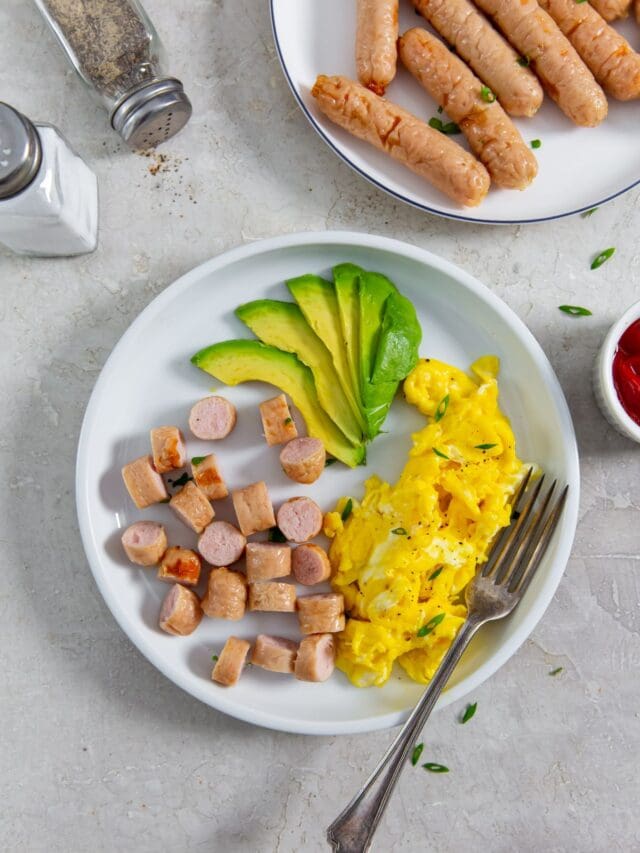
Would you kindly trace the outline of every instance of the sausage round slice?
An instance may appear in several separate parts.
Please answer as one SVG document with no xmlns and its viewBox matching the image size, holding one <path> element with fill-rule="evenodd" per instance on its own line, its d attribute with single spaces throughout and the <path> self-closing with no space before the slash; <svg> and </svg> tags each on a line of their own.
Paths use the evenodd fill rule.
<svg viewBox="0 0 640 853">
<path fill-rule="evenodd" d="M 327 553 L 318 545 L 310 543 L 300 545 L 293 551 L 292 560 L 292 568 L 296 581 L 304 585 L 312 585 L 320 583 L 329 579 L 331 575 L 331 565 Z"/>
<path fill-rule="evenodd" d="M 201 561 L 199 556 L 192 550 L 179 547 L 171 547 L 166 552 L 160 563 L 157 575 L 159 580 L 182 583 L 188 586 L 196 586 L 199 580 L 201 568 Z"/>
<path fill-rule="evenodd" d="M 274 579 L 290 575 L 292 562 L 291 549 L 290 545 L 268 542 L 248 542 L 246 548 L 246 575 L 249 582 Z"/>
<path fill-rule="evenodd" d="M 186 452 L 183 435 L 176 426 L 163 426 L 150 430 L 150 437 L 155 469 L 160 473 L 165 473 L 183 467 L 186 463 Z"/>
<path fill-rule="evenodd" d="M 317 438 L 307 437 L 299 437 L 288 442 L 280 453 L 280 461 L 283 471 L 290 479 L 300 483 L 310 484 L 316 481 L 324 470 L 326 459 L 326 454 L 323 442 Z"/>
<path fill-rule="evenodd" d="M 163 479 L 153 466 L 153 458 L 149 455 L 145 455 L 123 466 L 122 475 L 125 485 L 130 496 L 137 508 L 143 509 L 153 504 L 166 500 L 168 495 Z"/>
<path fill-rule="evenodd" d="M 260 634 L 256 639 L 252 652 L 251 663 L 271 671 L 281 673 L 293 673 L 295 660 L 299 644 L 291 640 L 275 636 Z"/>
<path fill-rule="evenodd" d="M 213 669 L 211 676 L 212 680 L 217 682 L 225 686 L 232 686 L 236 684 L 239 679 L 245 664 L 246 658 L 250 648 L 250 643 L 244 640 L 231 636 L 227 640 Z"/>
<path fill-rule="evenodd" d="M 165 529 L 161 524 L 151 521 L 139 521 L 129 526 L 123 534 L 121 540 L 125 551 L 130 561 L 140 566 L 152 566 L 157 564 L 162 558 L 167 548 L 167 539 Z"/>
<path fill-rule="evenodd" d="M 277 513 L 277 525 L 287 540 L 299 543 L 306 542 L 319 534 L 322 528 L 323 518 L 322 512 L 316 503 L 308 497 L 294 497 L 282 504 Z"/>
<path fill-rule="evenodd" d="M 277 612 L 294 612 L 296 608 L 296 590 L 293 584 L 278 582 L 261 581 L 249 584 L 249 610 L 254 611 Z"/>
<path fill-rule="evenodd" d="M 334 633 L 342 631 L 345 627 L 344 604 L 344 598 L 342 594 L 336 593 L 322 593 L 298 597 L 297 606 L 300 629 L 303 634 Z"/>
<path fill-rule="evenodd" d="M 397 54 L 396 43 L 398 35 L 398 0 L 357 0 L 356 63 L 358 78 L 361 84 L 379 95 L 384 95 L 386 87 L 393 79 L 396 73 Z"/>
<path fill-rule="evenodd" d="M 245 536 L 269 529 L 275 525 L 272 502 L 265 482 L 259 481 L 241 489 L 232 490 L 232 501 L 240 529 Z"/>
<path fill-rule="evenodd" d="M 237 416 L 236 408 L 231 402 L 220 396 L 210 396 L 199 401 L 192 407 L 189 417 L 189 426 L 193 434 L 198 438 L 204 440 L 219 440 L 225 438 L 235 427 Z"/>
<path fill-rule="evenodd" d="M 225 521 L 214 521 L 205 528 L 198 541 L 198 551 L 207 562 L 214 566 L 228 566 L 238 561 L 243 554 L 246 544 L 246 538 L 236 527 Z"/>
<path fill-rule="evenodd" d="M 247 586 L 245 577 L 238 572 L 230 571 L 224 567 L 212 569 L 209 576 L 207 591 L 201 603 L 204 613 L 210 617 L 236 621 L 242 618 L 245 613 L 247 594 Z"/>
<path fill-rule="evenodd" d="M 312 636 L 305 637 L 300 643 L 295 661 L 294 672 L 296 677 L 300 680 L 315 682 L 324 682 L 331 676 L 335 665 L 335 642 L 332 634 L 317 634 Z"/>
<path fill-rule="evenodd" d="M 170 498 L 169 505 L 179 518 L 196 533 L 200 534 L 216 515 L 204 492 L 193 482 L 193 481 L 189 481 Z"/>
<path fill-rule="evenodd" d="M 180 584 L 174 584 L 168 592 L 163 602 L 159 617 L 159 625 L 162 630 L 174 635 L 184 636 L 192 633 L 200 623 L 203 613 L 199 599 L 193 591 Z"/>
</svg>

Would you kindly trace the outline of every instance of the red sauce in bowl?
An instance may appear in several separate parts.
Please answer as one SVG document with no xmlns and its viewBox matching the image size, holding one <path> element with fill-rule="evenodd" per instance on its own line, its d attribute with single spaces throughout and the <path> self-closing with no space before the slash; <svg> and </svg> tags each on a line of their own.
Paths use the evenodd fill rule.
<svg viewBox="0 0 640 853">
<path fill-rule="evenodd" d="M 640 318 L 626 329 L 619 342 L 613 360 L 613 375 L 614 385 L 619 399 L 626 413 L 640 426 Z"/>
</svg>

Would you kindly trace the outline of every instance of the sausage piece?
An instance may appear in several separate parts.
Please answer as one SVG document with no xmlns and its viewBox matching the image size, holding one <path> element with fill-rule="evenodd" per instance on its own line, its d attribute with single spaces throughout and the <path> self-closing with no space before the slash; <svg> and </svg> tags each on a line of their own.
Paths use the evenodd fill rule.
<svg viewBox="0 0 640 853">
<path fill-rule="evenodd" d="M 292 417 L 285 395 L 281 394 L 261 403 L 259 407 L 264 435 L 268 445 L 272 446 L 284 443 L 296 437 L 298 433 L 296 425 Z"/>
<path fill-rule="evenodd" d="M 201 562 L 199 556 L 192 550 L 179 547 L 171 547 L 166 552 L 159 566 L 157 576 L 159 580 L 180 583 L 190 586 L 195 586 L 199 580 L 201 568 Z"/>
<path fill-rule="evenodd" d="M 237 418 L 236 407 L 226 399 L 220 396 L 210 396 L 199 401 L 192 407 L 189 417 L 189 426 L 192 432 L 197 438 L 205 440 L 222 440 L 234 429 Z"/>
<path fill-rule="evenodd" d="M 532 116 L 537 112 L 543 100 L 543 92 L 539 82 L 530 69 L 518 64 L 518 55 L 469 0 L 412 0 L 415 7 L 470 66 L 495 94 L 507 113 L 513 116 Z"/>
<path fill-rule="evenodd" d="M 219 470 L 215 454 L 209 454 L 203 457 L 194 457 L 191 461 L 192 475 L 196 484 L 202 491 L 210 501 L 222 499 L 228 495 L 228 490 L 224 480 Z"/>
<path fill-rule="evenodd" d="M 591 4 L 606 22 L 610 22 L 618 19 L 627 17 L 631 4 L 630 0 L 590 0 Z"/>
<path fill-rule="evenodd" d="M 245 536 L 261 531 L 267 530 L 275 525 L 275 519 L 271 500 L 265 481 L 259 481 L 244 488 L 232 491 L 232 499 L 234 508 L 238 521 L 240 529 Z"/>
<path fill-rule="evenodd" d="M 357 0 L 356 62 L 357 74 L 360 83 L 378 95 L 383 96 L 386 88 L 396 75 L 397 52 L 396 43 L 398 35 L 398 0 Z"/>
<path fill-rule="evenodd" d="M 291 572 L 292 557 L 291 548 L 288 544 L 283 544 L 264 542 L 251 542 L 246 545 L 246 575 L 249 582 L 265 580 L 289 576 Z"/>
<path fill-rule="evenodd" d="M 441 41 L 422 28 L 414 28 L 405 33 L 399 40 L 399 52 L 403 63 L 427 91 L 460 127 L 465 135 L 473 152 L 486 167 L 494 183 L 499 187 L 522 190 L 528 186 L 537 174 L 537 161 L 513 124 L 496 99 L 491 104 L 482 98 L 483 84 Z M 576 0 L 566 0 L 574 4 Z"/>
<path fill-rule="evenodd" d="M 279 637 L 260 634 L 256 639 L 252 652 L 251 663 L 270 671 L 281 673 L 293 673 L 295 660 L 299 644 L 291 640 Z"/>
<path fill-rule="evenodd" d="M 345 626 L 344 605 L 344 598 L 342 594 L 336 593 L 322 593 L 298 597 L 297 606 L 300 629 L 303 634 L 336 633 L 343 630 Z"/>
<path fill-rule="evenodd" d="M 246 609 L 247 591 L 247 585 L 245 577 L 238 572 L 231 571 L 224 567 L 212 569 L 208 581 L 207 591 L 201 602 L 204 613 L 208 616 L 214 618 L 219 618 L 236 621 L 243 617 Z"/>
<path fill-rule="evenodd" d="M 331 565 L 327 553 L 320 546 L 310 543 L 300 545 L 293 551 L 292 560 L 293 573 L 297 582 L 306 585 L 314 585 L 330 579 L 331 574 Z"/>
<path fill-rule="evenodd" d="M 588 2 L 578 3 L 573 0 L 539 0 L 539 5 L 550 14 L 607 93 L 618 100 L 629 100 L 640 96 L 640 55 L 633 51 L 626 39 L 604 21 L 602 17 Z"/>
<path fill-rule="evenodd" d="M 183 467 L 186 463 L 186 451 L 183 437 L 181 432 L 176 426 L 163 426 L 150 430 L 150 436 L 154 465 L 155 469 L 160 473 L 165 473 Z"/>
<path fill-rule="evenodd" d="M 529 61 L 548 93 L 563 111 L 576 125 L 590 127 L 599 125 L 607 115 L 608 107 L 604 93 L 573 47 L 549 15 L 541 8 L 536 0 L 476 0 L 476 4 L 487 14 L 491 16 L 497 25 L 511 42 Z"/>
<path fill-rule="evenodd" d="M 249 610 L 254 611 L 279 612 L 294 612 L 296 608 L 296 597 L 295 586 L 287 583 L 263 581 L 249 584 Z"/>
<path fill-rule="evenodd" d="M 228 566 L 238 561 L 244 552 L 246 544 L 246 537 L 233 525 L 225 521 L 214 521 L 204 530 L 198 541 L 198 551 L 207 562 L 214 566 Z"/>
<path fill-rule="evenodd" d="M 453 200 L 463 205 L 478 206 L 489 190 L 489 177 L 484 167 L 458 144 L 402 108 L 380 97 L 357 83 L 341 76 L 328 77 L 321 74 L 311 90 L 319 108 L 328 118 L 354 135 L 386 153 L 429 182 Z"/>
<path fill-rule="evenodd" d="M 199 535 L 214 517 L 215 513 L 205 494 L 197 487 L 193 481 L 189 481 L 177 492 L 171 498 L 169 505 L 183 522 Z"/>
<path fill-rule="evenodd" d="M 299 483 L 310 484 L 316 481 L 324 470 L 326 459 L 326 454 L 323 442 L 319 439 L 310 437 L 300 437 L 288 442 L 280 453 L 280 462 L 283 470 L 287 477 Z"/>
<path fill-rule="evenodd" d="M 198 597 L 193 591 L 180 584 L 174 584 L 166 595 L 161 608 L 159 619 L 159 625 L 161 629 L 174 635 L 184 636 L 192 633 L 200 623 L 203 613 Z"/>
<path fill-rule="evenodd" d="M 286 539 L 298 543 L 306 542 L 319 534 L 322 528 L 323 518 L 322 512 L 316 503 L 308 497 L 294 497 L 282 504 L 277 513 L 277 524 Z"/>
<path fill-rule="evenodd" d="M 331 676 L 335 665 L 335 642 L 332 634 L 326 633 L 305 637 L 300 643 L 294 666 L 295 677 L 301 680 L 315 682 L 324 682 Z"/>
<path fill-rule="evenodd" d="M 140 566 L 152 566 L 158 564 L 167 548 L 167 539 L 165 529 L 161 524 L 151 521 L 139 521 L 129 526 L 123 534 L 121 540 L 125 551 L 130 561 Z"/>
<path fill-rule="evenodd" d="M 232 686 L 237 683 L 244 667 L 247 655 L 250 649 L 250 643 L 246 641 L 232 636 L 228 638 L 213 669 L 211 676 L 212 680 L 217 682 L 225 686 Z"/>
<path fill-rule="evenodd" d="M 168 495 L 163 479 L 153 466 L 153 461 L 151 455 L 145 455 L 125 465 L 122 469 L 122 475 L 125 485 L 130 496 L 137 508 L 142 509 L 167 499 Z"/>
</svg>

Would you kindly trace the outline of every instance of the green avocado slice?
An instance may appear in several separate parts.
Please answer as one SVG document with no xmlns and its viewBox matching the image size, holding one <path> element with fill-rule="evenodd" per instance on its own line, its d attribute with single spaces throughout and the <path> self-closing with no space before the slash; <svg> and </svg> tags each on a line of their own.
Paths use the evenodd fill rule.
<svg viewBox="0 0 640 853">
<path fill-rule="evenodd" d="M 405 297 L 397 292 L 391 292 L 386 300 L 377 350 L 371 378 L 373 384 L 403 380 L 415 366 L 418 360 L 418 351 L 422 337 L 422 333 L 413 304 Z"/>
<path fill-rule="evenodd" d="M 359 342 L 359 300 L 358 295 L 359 277 L 364 271 L 361 267 L 350 263 L 344 263 L 333 267 L 333 275 L 343 338 L 346 347 L 352 385 L 359 397 L 360 389 Z"/>
<path fill-rule="evenodd" d="M 215 344 L 198 351 L 191 359 L 191 363 L 230 386 L 249 381 L 261 381 L 274 385 L 287 394 L 302 414 L 309 434 L 322 440 L 327 451 L 350 467 L 363 463 L 365 458 L 365 446 L 353 446 L 320 406 L 312 374 L 309 368 L 300 362 L 296 356 L 255 340 L 231 340 Z"/>
<path fill-rule="evenodd" d="M 313 375 L 319 401 L 325 411 L 353 444 L 361 443 L 363 436 L 363 431 L 342 388 L 329 350 L 309 326 L 298 306 L 294 303 L 267 299 L 261 299 L 239 306 L 234 313 L 264 343 L 296 355 L 302 363 L 309 367 Z"/>
<path fill-rule="evenodd" d="M 397 291 L 392 282 L 382 274 L 373 272 L 363 272 L 359 278 L 359 313 L 360 331 L 359 340 L 361 393 L 367 424 L 367 436 L 372 439 L 378 434 L 390 407 L 398 387 L 398 380 L 384 381 L 373 384 L 372 379 L 382 329 L 385 306 L 388 297 Z"/>
</svg>

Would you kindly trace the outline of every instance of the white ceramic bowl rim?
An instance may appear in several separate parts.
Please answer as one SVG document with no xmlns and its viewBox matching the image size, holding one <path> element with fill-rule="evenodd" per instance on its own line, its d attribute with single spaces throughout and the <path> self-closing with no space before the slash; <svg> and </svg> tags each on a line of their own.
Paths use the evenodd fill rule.
<svg viewBox="0 0 640 853">
<path fill-rule="evenodd" d="M 600 361 L 600 373 L 601 387 L 611 414 L 622 424 L 626 432 L 632 434 L 640 444 L 640 426 L 629 415 L 622 404 L 615 388 L 613 377 L 613 359 L 620 339 L 624 333 L 636 320 L 640 319 L 640 300 L 630 306 L 610 329 L 603 342 Z"/>
</svg>

